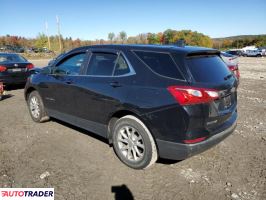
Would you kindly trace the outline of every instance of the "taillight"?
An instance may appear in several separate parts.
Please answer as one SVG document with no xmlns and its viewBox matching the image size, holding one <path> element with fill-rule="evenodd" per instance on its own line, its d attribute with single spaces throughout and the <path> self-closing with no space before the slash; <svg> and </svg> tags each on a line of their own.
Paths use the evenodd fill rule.
<svg viewBox="0 0 266 200">
<path fill-rule="evenodd" d="M 199 88 L 187 86 L 169 86 L 167 89 L 178 102 L 182 105 L 198 104 L 203 103 L 207 103 L 219 98 L 219 94 L 218 91 L 211 89 Z"/>
<path fill-rule="evenodd" d="M 31 64 L 27 64 L 26 68 L 29 70 L 35 67 L 34 66 L 34 65 L 30 63 Z"/>
<path fill-rule="evenodd" d="M 192 144 L 200 142 L 206 139 L 206 137 L 200 137 L 202 138 L 198 138 L 189 140 L 184 140 L 184 143 L 188 144 Z"/>
<path fill-rule="evenodd" d="M 8 69 L 4 66 L 1 66 L 0 64 L 0 72 L 3 72 L 7 70 Z"/>
</svg>

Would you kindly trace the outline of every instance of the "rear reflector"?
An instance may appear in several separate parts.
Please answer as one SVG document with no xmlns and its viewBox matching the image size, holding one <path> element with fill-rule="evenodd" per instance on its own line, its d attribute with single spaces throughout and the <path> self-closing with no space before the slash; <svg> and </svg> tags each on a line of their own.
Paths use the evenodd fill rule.
<svg viewBox="0 0 266 200">
<path fill-rule="evenodd" d="M 7 70 L 8 69 L 4 66 L 1 66 L 0 64 L 0 72 L 3 72 Z"/>
<path fill-rule="evenodd" d="M 30 63 L 31 64 L 29 64 L 25 67 L 30 70 L 30 69 L 34 68 L 34 65 Z"/>
<path fill-rule="evenodd" d="M 190 140 L 184 140 L 184 143 L 188 144 L 192 144 L 200 142 L 206 139 L 206 137 L 200 137 L 202 138 L 198 138 Z"/>
<path fill-rule="evenodd" d="M 219 98 L 219 94 L 218 91 L 211 89 L 199 88 L 187 86 L 169 86 L 167 89 L 178 102 L 182 105 L 189 105 L 194 104 L 207 103 Z"/>
</svg>

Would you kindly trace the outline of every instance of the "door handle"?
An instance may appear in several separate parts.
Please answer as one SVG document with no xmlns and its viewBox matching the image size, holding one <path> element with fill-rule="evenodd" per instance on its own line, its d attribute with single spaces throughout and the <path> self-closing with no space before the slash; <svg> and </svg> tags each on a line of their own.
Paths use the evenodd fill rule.
<svg viewBox="0 0 266 200">
<path fill-rule="evenodd" d="M 65 83 L 68 84 L 72 84 L 74 82 L 71 80 L 66 80 Z"/>
<path fill-rule="evenodd" d="M 122 86 L 119 82 L 115 81 L 113 82 L 111 82 L 110 85 L 111 86 L 115 88 L 117 87 L 121 87 Z"/>
</svg>

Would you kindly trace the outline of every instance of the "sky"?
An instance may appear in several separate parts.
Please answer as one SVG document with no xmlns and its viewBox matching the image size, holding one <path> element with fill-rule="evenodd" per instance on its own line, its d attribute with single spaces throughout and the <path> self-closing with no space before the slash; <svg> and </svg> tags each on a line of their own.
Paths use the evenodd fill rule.
<svg viewBox="0 0 266 200">
<path fill-rule="evenodd" d="M 238 35 L 255 34 L 266 34 L 266 0 L 223 0 L 221 1 L 211 0 L 112 0 L 13 0 L 0 0 L 0 36 L 8 34 L 22 36 L 29 38 L 37 37 L 38 33 L 45 32 L 45 23 L 47 20 L 49 36 L 57 34 L 56 21 L 56 14 L 60 19 L 61 34 L 65 37 L 79 38 L 84 40 L 107 39 L 109 32 L 118 33 L 125 30 L 128 36 L 135 36 L 140 33 L 155 32 L 153 33 L 162 32 L 169 28 L 177 30 L 188 30 L 197 31 L 207 35 L 213 38 Z"/>
</svg>

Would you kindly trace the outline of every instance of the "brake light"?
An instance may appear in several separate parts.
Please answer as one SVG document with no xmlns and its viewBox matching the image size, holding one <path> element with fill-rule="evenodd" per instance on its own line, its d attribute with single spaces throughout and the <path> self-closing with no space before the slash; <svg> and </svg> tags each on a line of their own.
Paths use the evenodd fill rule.
<svg viewBox="0 0 266 200">
<path fill-rule="evenodd" d="M 200 142 L 206 139 L 206 137 L 200 137 L 202 138 L 198 138 L 190 140 L 184 140 L 184 143 L 188 144 L 192 144 Z"/>
<path fill-rule="evenodd" d="M 194 104 L 207 103 L 219 98 L 219 94 L 218 91 L 211 89 L 199 88 L 187 86 L 169 86 L 167 89 L 178 102 L 182 105 L 189 105 Z"/>
<path fill-rule="evenodd" d="M 29 70 L 35 67 L 34 66 L 34 65 L 30 63 L 31 64 L 29 64 L 25 67 Z"/>
<path fill-rule="evenodd" d="M 0 64 L 0 72 L 2 72 L 6 71 L 7 68 L 5 66 L 1 66 Z"/>
</svg>

